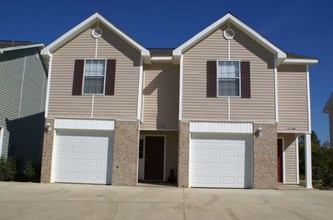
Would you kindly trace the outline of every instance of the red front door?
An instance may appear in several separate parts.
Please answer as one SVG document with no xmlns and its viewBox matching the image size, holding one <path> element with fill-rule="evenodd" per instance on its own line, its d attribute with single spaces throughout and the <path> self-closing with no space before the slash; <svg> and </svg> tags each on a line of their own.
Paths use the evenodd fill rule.
<svg viewBox="0 0 333 220">
<path fill-rule="evenodd" d="M 145 145 L 145 166 L 144 179 L 147 180 L 163 180 L 164 162 L 164 137 L 152 136 L 147 136 L 145 140 L 146 140 Z"/>
<path fill-rule="evenodd" d="M 277 161 L 278 169 L 277 174 L 278 182 L 283 182 L 283 144 L 282 139 L 278 139 L 277 142 Z"/>
</svg>

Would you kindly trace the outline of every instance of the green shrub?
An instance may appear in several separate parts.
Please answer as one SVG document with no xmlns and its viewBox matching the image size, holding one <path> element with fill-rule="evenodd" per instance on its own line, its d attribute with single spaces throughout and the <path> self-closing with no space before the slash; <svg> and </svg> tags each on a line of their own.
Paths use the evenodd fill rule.
<svg viewBox="0 0 333 220">
<path fill-rule="evenodd" d="M 16 166 L 15 160 L 12 158 L 7 158 L 3 156 L 1 157 L 0 158 L 0 181 L 13 181 L 15 177 L 17 169 Z"/>
<path fill-rule="evenodd" d="M 34 179 L 35 175 L 35 168 L 32 161 L 30 160 L 28 160 L 24 166 L 23 173 L 26 179 L 32 181 Z"/>
</svg>

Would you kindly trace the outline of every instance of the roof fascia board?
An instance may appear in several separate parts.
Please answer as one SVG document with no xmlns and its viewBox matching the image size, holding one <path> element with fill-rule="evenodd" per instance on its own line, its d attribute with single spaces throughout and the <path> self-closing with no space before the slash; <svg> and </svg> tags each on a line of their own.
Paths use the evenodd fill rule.
<svg viewBox="0 0 333 220">
<path fill-rule="evenodd" d="M 324 109 L 323 110 L 324 113 L 329 113 L 330 106 L 333 104 L 333 93 L 332 93 L 329 98 L 326 104 L 325 105 Z"/>
<path fill-rule="evenodd" d="M 40 48 L 40 47 L 44 48 L 44 44 L 30 44 L 32 45 L 27 45 L 19 46 L 9 47 L 1 49 L 0 48 L 0 53 L 2 54 L 7 51 L 19 50 L 24 49 L 34 48 L 36 47 Z"/>
<path fill-rule="evenodd" d="M 42 50 L 42 54 L 45 55 L 49 55 L 55 51 L 57 49 L 75 37 L 76 35 L 84 30 L 94 23 L 98 21 L 100 21 L 105 24 L 108 28 L 115 32 L 115 33 L 134 47 L 138 50 L 141 51 L 141 55 L 144 56 L 150 56 L 150 52 L 142 46 L 128 36 L 112 24 L 102 16 L 98 13 L 96 13 L 91 16 L 70 30 L 64 34 L 56 40 Z"/>
<path fill-rule="evenodd" d="M 251 28 L 232 15 L 232 14 L 228 13 L 228 14 L 224 16 L 197 34 L 189 40 L 184 43 L 174 50 L 173 53 L 174 56 L 180 56 L 184 51 L 188 49 L 201 40 L 210 34 L 218 27 L 228 20 L 230 20 L 233 24 L 247 33 L 250 37 L 270 51 L 277 54 L 277 58 L 286 58 L 287 56 L 285 52 L 278 48 L 263 37 Z"/>
<path fill-rule="evenodd" d="M 168 56 L 164 57 L 154 56 L 155 57 L 151 57 L 151 61 L 172 61 L 173 59 L 173 57 L 172 56 Z"/>
<path fill-rule="evenodd" d="M 318 62 L 318 60 L 316 59 L 307 59 L 291 58 L 286 58 L 288 59 L 284 59 L 282 63 L 283 64 L 317 64 Z"/>
</svg>

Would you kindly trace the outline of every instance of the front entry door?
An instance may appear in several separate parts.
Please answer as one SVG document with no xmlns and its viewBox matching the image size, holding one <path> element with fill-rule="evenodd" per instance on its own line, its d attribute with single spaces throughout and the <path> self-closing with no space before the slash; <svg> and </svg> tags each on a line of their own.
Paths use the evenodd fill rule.
<svg viewBox="0 0 333 220">
<path fill-rule="evenodd" d="M 164 162 L 164 137 L 154 136 L 146 136 L 145 147 L 145 173 L 144 171 L 145 180 L 163 180 Z"/>
<path fill-rule="evenodd" d="M 277 142 L 277 157 L 278 173 L 277 171 L 278 177 L 278 182 L 283 182 L 283 144 L 282 139 L 278 139 Z"/>
</svg>

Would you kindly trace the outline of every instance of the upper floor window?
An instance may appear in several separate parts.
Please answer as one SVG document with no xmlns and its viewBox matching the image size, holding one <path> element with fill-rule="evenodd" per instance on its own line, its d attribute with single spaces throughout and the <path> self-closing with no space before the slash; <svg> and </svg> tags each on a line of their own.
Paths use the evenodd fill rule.
<svg viewBox="0 0 333 220">
<path fill-rule="evenodd" d="M 240 62 L 238 61 L 218 61 L 217 64 L 217 80 L 218 96 L 240 96 Z"/>
<path fill-rule="evenodd" d="M 85 61 L 83 85 L 83 94 L 104 94 L 105 86 L 106 64 L 106 60 L 104 59 L 86 59 Z"/>
</svg>

